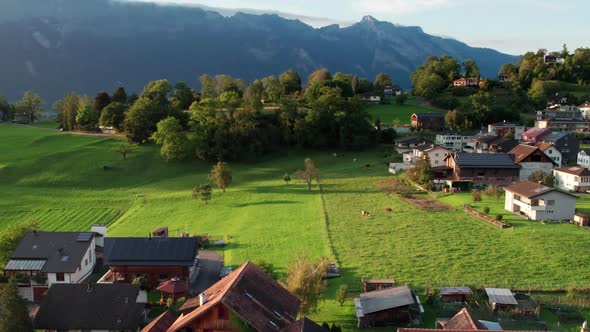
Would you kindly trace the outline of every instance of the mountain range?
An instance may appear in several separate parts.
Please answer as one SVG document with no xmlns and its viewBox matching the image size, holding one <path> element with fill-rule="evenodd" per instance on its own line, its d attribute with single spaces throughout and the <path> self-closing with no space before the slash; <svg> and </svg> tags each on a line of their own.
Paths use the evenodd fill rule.
<svg viewBox="0 0 590 332">
<path fill-rule="evenodd" d="M 389 73 L 395 82 L 407 88 L 410 84 L 410 74 L 430 55 L 451 55 L 458 60 L 471 59 L 477 61 L 483 76 L 495 76 L 502 64 L 517 61 L 517 57 L 489 49 L 472 47 L 454 39 L 428 35 L 419 27 L 401 26 L 366 16 L 359 22 L 346 27 L 335 25 L 315 28 L 295 19 L 287 19 L 275 14 L 248 14 L 239 12 L 231 16 L 223 16 L 217 12 L 200 8 L 102 0 L 3 0 L 0 9 L 0 94 L 12 101 L 16 100 L 27 90 L 33 90 L 49 101 L 57 100 L 70 90 L 91 95 L 101 90 L 112 91 L 117 85 L 124 85 L 128 91 L 137 92 L 150 80 L 166 78 L 172 82 L 183 81 L 197 88 L 200 74 L 225 74 L 248 80 L 279 74 L 288 69 L 294 69 L 304 78 L 314 70 L 323 67 L 372 79 L 380 72 Z"/>
</svg>

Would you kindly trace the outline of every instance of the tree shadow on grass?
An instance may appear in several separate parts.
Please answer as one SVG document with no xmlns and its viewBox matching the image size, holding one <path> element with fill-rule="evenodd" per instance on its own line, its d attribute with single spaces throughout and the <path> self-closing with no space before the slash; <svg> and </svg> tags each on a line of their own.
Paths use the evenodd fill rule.
<svg viewBox="0 0 590 332">
<path fill-rule="evenodd" d="M 230 205 L 233 207 L 239 208 L 251 206 L 264 205 L 273 205 L 294 204 L 299 204 L 303 203 L 299 201 L 279 200 L 265 200 L 261 201 L 248 203 L 234 204 Z"/>
</svg>

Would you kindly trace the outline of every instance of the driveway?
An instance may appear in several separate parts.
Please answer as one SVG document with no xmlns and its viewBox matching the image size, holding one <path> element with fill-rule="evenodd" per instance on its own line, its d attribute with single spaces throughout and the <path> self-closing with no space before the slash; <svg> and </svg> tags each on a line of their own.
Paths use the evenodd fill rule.
<svg viewBox="0 0 590 332">
<path fill-rule="evenodd" d="M 200 293 L 207 289 L 215 283 L 220 279 L 220 273 L 222 266 L 223 268 L 224 261 L 223 257 L 216 253 L 211 251 L 199 251 L 199 262 L 200 270 L 199 274 L 195 280 L 191 280 L 191 293 L 195 295 Z"/>
</svg>

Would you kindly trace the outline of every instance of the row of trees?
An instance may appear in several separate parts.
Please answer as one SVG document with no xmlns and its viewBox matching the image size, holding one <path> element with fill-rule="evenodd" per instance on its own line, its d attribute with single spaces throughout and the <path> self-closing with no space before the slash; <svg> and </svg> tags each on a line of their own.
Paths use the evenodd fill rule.
<svg viewBox="0 0 590 332">
<path fill-rule="evenodd" d="M 23 122 L 29 123 L 37 121 L 43 114 L 43 109 L 44 101 L 39 95 L 30 91 L 26 91 L 23 96 L 22 99 L 14 104 L 10 104 L 4 97 L 0 96 L 0 120 L 5 121 L 10 121 L 16 119 Z"/>
</svg>

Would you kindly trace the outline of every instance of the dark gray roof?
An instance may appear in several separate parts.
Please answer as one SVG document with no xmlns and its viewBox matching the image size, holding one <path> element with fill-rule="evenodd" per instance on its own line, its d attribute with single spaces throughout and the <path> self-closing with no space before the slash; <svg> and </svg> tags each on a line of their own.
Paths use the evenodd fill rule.
<svg viewBox="0 0 590 332">
<path fill-rule="evenodd" d="M 45 260 L 46 262 L 41 271 L 52 273 L 56 272 L 71 273 L 76 272 L 91 244 L 95 233 L 87 232 L 46 232 L 34 231 L 26 234 L 17 246 L 10 256 L 11 261 L 28 260 Z"/>
<path fill-rule="evenodd" d="M 501 153 L 487 153 L 483 154 L 471 153 L 457 153 L 455 156 L 455 161 L 458 166 L 463 167 L 471 167 L 504 168 L 518 168 L 511 156 L 507 154 Z"/>
<path fill-rule="evenodd" d="M 541 139 L 542 141 L 547 142 L 551 142 L 553 143 L 569 135 L 567 134 L 569 133 L 561 132 L 553 132 L 549 134 Z"/>
<path fill-rule="evenodd" d="M 198 238 L 194 237 L 186 238 L 112 238 L 106 237 L 104 244 L 104 261 L 106 265 L 111 265 L 115 266 L 122 265 L 149 266 L 192 266 L 197 255 L 198 247 Z"/>
<path fill-rule="evenodd" d="M 139 291 L 139 286 L 130 284 L 54 284 L 49 289 L 39 308 L 34 320 L 34 329 L 63 330 L 79 330 L 83 329 L 104 330 L 121 330 L 136 331 L 139 326 L 143 313 L 144 305 L 136 302 Z"/>
</svg>

